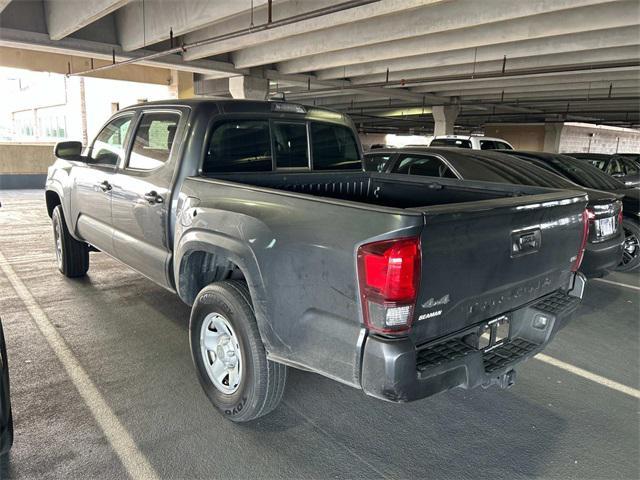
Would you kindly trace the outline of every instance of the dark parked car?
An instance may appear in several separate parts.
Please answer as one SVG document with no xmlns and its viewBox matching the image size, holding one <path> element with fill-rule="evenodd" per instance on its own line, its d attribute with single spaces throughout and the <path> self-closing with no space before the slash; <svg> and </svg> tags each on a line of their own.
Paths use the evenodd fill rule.
<svg viewBox="0 0 640 480">
<path fill-rule="evenodd" d="M 640 267 L 640 189 L 628 186 L 606 174 L 597 168 L 586 162 L 567 155 L 539 152 L 513 151 L 508 155 L 515 155 L 536 165 L 563 176 L 575 183 L 588 188 L 611 192 L 622 196 L 623 208 L 623 227 L 625 239 L 622 263 L 615 269 L 619 271 L 630 271 Z"/>
<path fill-rule="evenodd" d="M 640 185 L 640 167 L 637 162 L 632 159 L 617 155 L 590 153 L 566 153 L 565 155 L 582 160 L 585 160 L 605 173 L 614 177 L 628 186 L 636 186 Z"/>
<path fill-rule="evenodd" d="M 9 450 L 13 442 L 13 428 L 11 408 L 9 392 L 9 379 L 7 355 L 1 320 L 0 322 L 0 455 L 5 455 Z"/>
<path fill-rule="evenodd" d="M 514 184 L 543 186 L 548 188 L 569 189 L 581 188 L 589 194 L 590 229 L 589 240 L 581 269 L 587 276 L 601 276 L 620 263 L 622 256 L 623 233 L 620 223 L 622 207 L 617 195 L 582 187 L 558 175 L 541 168 L 533 167 L 527 162 L 504 153 L 446 148 L 419 148 L 409 149 L 403 148 L 372 152 L 365 155 L 365 170 L 372 171 L 485 181 Z"/>
</svg>

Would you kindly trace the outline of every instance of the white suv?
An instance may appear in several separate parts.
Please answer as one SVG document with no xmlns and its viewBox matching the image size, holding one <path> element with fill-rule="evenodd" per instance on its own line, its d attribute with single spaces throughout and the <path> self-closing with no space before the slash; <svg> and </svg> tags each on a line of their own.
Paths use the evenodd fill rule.
<svg viewBox="0 0 640 480">
<path fill-rule="evenodd" d="M 443 135 L 434 137 L 429 146 L 432 147 L 453 147 L 480 150 L 514 150 L 513 146 L 504 140 L 497 138 L 487 137 L 479 135 Z"/>
</svg>

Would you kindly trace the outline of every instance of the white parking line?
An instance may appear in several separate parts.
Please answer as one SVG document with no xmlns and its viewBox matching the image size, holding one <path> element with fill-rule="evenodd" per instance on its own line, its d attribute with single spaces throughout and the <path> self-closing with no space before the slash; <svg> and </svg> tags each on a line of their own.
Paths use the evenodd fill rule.
<svg viewBox="0 0 640 480">
<path fill-rule="evenodd" d="M 600 282 L 618 286 L 640 291 L 640 287 L 628 284 L 613 281 L 600 278 L 596 278 L 592 280 L 594 280 Z"/>
<path fill-rule="evenodd" d="M 534 356 L 534 358 L 540 361 L 554 366 L 586 379 L 635 398 L 640 399 L 640 390 L 628 386 L 611 380 L 605 377 L 593 373 L 544 354 L 540 353 Z"/>
<path fill-rule="evenodd" d="M 40 307 L 30 292 L 7 261 L 4 255 L 0 251 L 0 268 L 7 278 L 26 307 L 34 323 L 46 340 L 86 404 L 109 443 L 119 458 L 127 472 L 132 479 L 144 479 L 154 480 L 159 477 L 145 456 L 138 448 L 134 441 L 107 403 L 99 391 L 45 313 Z"/>
</svg>

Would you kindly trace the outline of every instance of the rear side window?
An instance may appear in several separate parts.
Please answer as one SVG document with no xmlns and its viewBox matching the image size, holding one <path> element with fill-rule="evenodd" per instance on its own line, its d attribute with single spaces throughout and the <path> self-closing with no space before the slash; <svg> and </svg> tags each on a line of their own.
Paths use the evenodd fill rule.
<svg viewBox="0 0 640 480">
<path fill-rule="evenodd" d="M 495 141 L 495 148 L 499 150 L 513 150 L 513 148 L 509 145 L 503 142 L 497 141 Z"/>
<path fill-rule="evenodd" d="M 307 132 L 306 123 L 285 123 L 275 122 L 273 125 L 273 134 L 276 163 L 276 168 L 309 168 Z"/>
<path fill-rule="evenodd" d="M 619 162 L 623 164 L 625 171 L 627 175 L 635 175 L 639 173 L 639 169 L 636 163 L 631 160 L 623 158 L 619 158 Z"/>
<path fill-rule="evenodd" d="M 325 124 L 312 122 L 310 125 L 313 157 L 313 170 L 362 170 L 362 165 L 358 150 L 357 144 L 351 129 L 341 125 Z"/>
<path fill-rule="evenodd" d="M 470 140 L 456 139 L 446 139 L 443 138 L 439 139 L 433 139 L 429 146 L 436 147 L 449 147 L 466 148 L 471 149 L 472 145 Z"/>
<path fill-rule="evenodd" d="M 143 170 L 151 170 L 161 166 L 169 160 L 172 147 L 180 117 L 179 113 L 163 112 L 151 112 L 143 114 L 136 132 L 134 142 L 128 164 L 128 168 Z"/>
<path fill-rule="evenodd" d="M 216 126 L 211 136 L 203 166 L 203 173 L 209 173 L 252 172 L 272 170 L 271 148 L 269 122 L 265 120 L 237 120 L 221 123 Z"/>
<path fill-rule="evenodd" d="M 388 154 L 371 154 L 365 156 L 364 161 L 364 167 L 365 171 L 377 172 L 381 173 L 386 171 L 388 167 L 392 157 L 392 155 Z"/>
</svg>

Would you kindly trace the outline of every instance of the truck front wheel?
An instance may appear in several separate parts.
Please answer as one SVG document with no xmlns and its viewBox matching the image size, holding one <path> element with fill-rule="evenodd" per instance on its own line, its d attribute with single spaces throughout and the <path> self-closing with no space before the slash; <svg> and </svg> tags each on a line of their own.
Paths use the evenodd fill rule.
<svg viewBox="0 0 640 480">
<path fill-rule="evenodd" d="M 278 405 L 283 395 L 287 372 L 286 366 L 268 360 L 258 329 L 247 284 L 242 281 L 230 280 L 214 283 L 204 288 L 198 295 L 193 306 L 190 321 L 190 337 L 191 351 L 201 385 L 213 405 L 232 421 L 241 422 L 253 420 L 270 412 Z"/>
<path fill-rule="evenodd" d="M 52 217 L 55 251 L 58 268 L 64 275 L 70 278 L 81 277 L 87 274 L 89 266 L 89 247 L 86 243 L 78 241 L 71 236 L 67 228 L 61 204 L 57 206 L 53 210 Z"/>
</svg>

